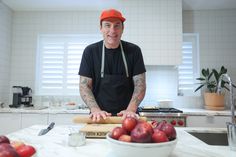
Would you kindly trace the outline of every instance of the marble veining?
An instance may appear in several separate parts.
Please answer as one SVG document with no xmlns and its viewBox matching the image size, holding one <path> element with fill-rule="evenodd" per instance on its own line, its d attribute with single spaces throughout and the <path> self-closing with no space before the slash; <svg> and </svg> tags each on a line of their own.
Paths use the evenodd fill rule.
<svg viewBox="0 0 236 157">
<path fill-rule="evenodd" d="M 72 125 L 56 126 L 47 134 L 43 136 L 39 136 L 37 135 L 40 130 L 46 127 L 42 125 L 35 125 L 12 133 L 7 135 L 11 140 L 20 140 L 28 144 L 35 146 L 37 150 L 37 154 L 34 156 L 41 157 L 53 157 L 51 156 L 63 157 L 67 156 L 74 157 L 95 157 L 93 156 L 100 157 L 118 157 L 112 151 L 109 146 L 108 142 L 104 139 L 86 139 L 86 144 L 82 146 L 76 147 L 72 147 L 68 146 L 68 135 L 71 131 L 71 127 L 75 129 L 79 129 L 83 126 L 79 124 L 77 125 Z M 177 132 L 178 141 L 176 147 L 170 157 L 235 157 L 236 153 L 235 151 L 231 151 L 228 146 L 215 146 L 209 145 L 205 143 L 186 132 L 192 129 L 192 131 L 208 131 L 210 132 L 215 131 L 222 132 L 227 131 L 223 128 L 176 128 Z"/>
</svg>

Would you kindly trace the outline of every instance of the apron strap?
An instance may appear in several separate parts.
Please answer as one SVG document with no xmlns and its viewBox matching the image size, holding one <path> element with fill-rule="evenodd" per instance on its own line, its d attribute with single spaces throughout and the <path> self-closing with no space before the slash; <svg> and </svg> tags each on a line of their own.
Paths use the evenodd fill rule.
<svg viewBox="0 0 236 157">
<path fill-rule="evenodd" d="M 128 68 L 126 58 L 124 54 L 124 52 L 123 47 L 121 42 L 120 40 L 121 51 L 124 64 L 126 72 L 126 76 L 129 77 L 128 70 Z"/>
<path fill-rule="evenodd" d="M 105 46 L 103 41 L 102 53 L 102 57 L 101 70 L 101 78 L 105 77 L 104 76 L 104 71 L 105 57 Z M 121 41 L 120 40 L 120 45 L 121 49 L 122 57 L 124 64 L 127 78 L 128 76 L 129 78 L 128 69 L 127 63 L 123 48 Z"/>
<path fill-rule="evenodd" d="M 102 54 L 102 58 L 101 71 L 101 78 L 105 77 L 104 76 L 104 71 L 105 57 L 105 48 L 104 43 L 103 41 Z"/>
</svg>

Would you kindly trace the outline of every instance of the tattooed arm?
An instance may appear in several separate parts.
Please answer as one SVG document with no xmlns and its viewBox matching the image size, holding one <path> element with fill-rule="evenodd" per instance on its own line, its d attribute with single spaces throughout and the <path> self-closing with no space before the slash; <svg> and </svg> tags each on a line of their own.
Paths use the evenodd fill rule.
<svg viewBox="0 0 236 157">
<path fill-rule="evenodd" d="M 146 82 L 145 73 L 141 73 L 143 74 L 136 75 L 133 77 L 134 85 L 134 91 L 132 97 L 126 110 L 122 111 L 119 113 L 118 114 L 118 115 L 122 115 L 123 117 L 130 116 L 134 117 L 134 116 L 136 117 L 137 116 L 133 113 L 135 113 L 139 105 L 143 99 L 145 95 L 146 89 Z"/>
<path fill-rule="evenodd" d="M 106 117 L 111 115 L 111 114 L 101 110 L 98 105 L 92 92 L 92 79 L 87 77 L 81 76 L 80 77 L 80 85 L 79 83 L 80 90 L 80 94 L 82 98 L 85 103 L 90 109 L 91 113 L 90 116 L 93 120 L 94 121 L 98 121 L 102 118 L 105 119 Z"/>
</svg>

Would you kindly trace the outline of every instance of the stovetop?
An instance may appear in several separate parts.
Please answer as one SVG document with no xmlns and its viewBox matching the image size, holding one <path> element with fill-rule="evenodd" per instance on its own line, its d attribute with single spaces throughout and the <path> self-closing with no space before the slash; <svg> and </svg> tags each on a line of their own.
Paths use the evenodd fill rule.
<svg viewBox="0 0 236 157">
<path fill-rule="evenodd" d="M 183 111 L 175 108 L 165 108 L 151 107 L 139 107 L 138 110 L 140 112 L 144 112 L 159 113 L 183 113 Z"/>
</svg>

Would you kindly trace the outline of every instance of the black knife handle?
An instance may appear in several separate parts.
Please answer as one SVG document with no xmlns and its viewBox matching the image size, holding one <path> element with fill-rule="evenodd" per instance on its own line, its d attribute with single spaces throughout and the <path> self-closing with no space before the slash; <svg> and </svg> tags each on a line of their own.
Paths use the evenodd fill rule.
<svg viewBox="0 0 236 157">
<path fill-rule="evenodd" d="M 54 127 L 55 123 L 53 122 L 52 121 L 48 127 L 49 131 L 50 130 Z"/>
</svg>

